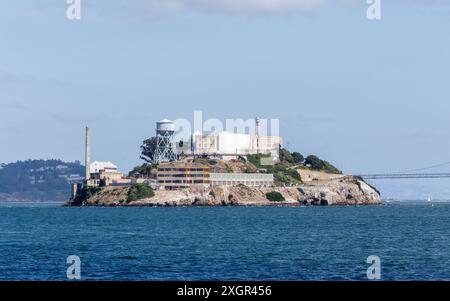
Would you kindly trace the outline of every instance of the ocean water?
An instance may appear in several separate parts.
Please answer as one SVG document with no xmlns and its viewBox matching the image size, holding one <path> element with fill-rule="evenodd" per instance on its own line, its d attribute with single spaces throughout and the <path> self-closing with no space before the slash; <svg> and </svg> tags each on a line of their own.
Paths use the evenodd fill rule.
<svg viewBox="0 0 450 301">
<path fill-rule="evenodd" d="M 16 205 L 0 204 L 0 280 L 66 280 L 67 256 L 78 255 L 81 259 L 81 276 L 83 280 L 366 280 L 367 257 L 371 255 L 379 256 L 381 260 L 381 280 L 450 280 L 450 204 L 391 204 L 380 206 L 358 207 L 292 207 L 146 208 L 66 208 L 54 205 Z"/>
</svg>

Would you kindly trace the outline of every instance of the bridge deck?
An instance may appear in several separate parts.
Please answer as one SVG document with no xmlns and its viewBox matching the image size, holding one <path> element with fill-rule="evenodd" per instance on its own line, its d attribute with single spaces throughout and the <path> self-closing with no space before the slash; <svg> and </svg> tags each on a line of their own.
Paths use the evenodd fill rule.
<svg viewBox="0 0 450 301">
<path fill-rule="evenodd" d="M 358 175 L 361 177 L 365 179 L 409 179 L 430 178 L 450 178 L 450 173 L 412 173 L 410 174 L 376 174 Z"/>
</svg>

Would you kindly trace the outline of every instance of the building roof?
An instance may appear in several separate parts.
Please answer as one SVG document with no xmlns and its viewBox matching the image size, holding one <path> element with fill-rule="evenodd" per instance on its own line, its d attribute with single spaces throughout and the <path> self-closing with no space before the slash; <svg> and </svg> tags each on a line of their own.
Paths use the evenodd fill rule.
<svg viewBox="0 0 450 301">
<path fill-rule="evenodd" d="M 159 121 L 158 123 L 172 123 L 174 122 L 166 118 L 164 119 Z"/>
<path fill-rule="evenodd" d="M 102 170 L 107 170 L 105 169 L 112 170 L 116 170 L 117 172 L 117 166 L 112 163 L 113 162 L 105 161 L 94 161 L 90 166 L 90 172 L 93 173 L 98 173 Z"/>
</svg>

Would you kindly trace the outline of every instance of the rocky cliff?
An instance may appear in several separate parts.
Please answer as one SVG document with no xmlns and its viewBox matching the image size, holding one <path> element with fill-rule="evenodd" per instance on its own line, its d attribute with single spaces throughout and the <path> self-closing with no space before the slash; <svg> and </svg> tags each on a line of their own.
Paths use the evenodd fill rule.
<svg viewBox="0 0 450 301">
<path fill-rule="evenodd" d="M 294 187 L 250 188 L 242 185 L 231 187 L 224 187 L 218 186 L 211 189 L 194 189 L 179 191 L 155 191 L 155 196 L 151 198 L 131 202 L 127 202 L 128 187 L 107 187 L 89 197 L 88 199 L 78 203 L 68 202 L 68 206 L 259 206 L 292 205 L 374 205 L 382 203 L 379 192 L 359 178 L 348 176 L 334 179 L 319 181 L 313 181 L 303 185 Z M 266 194 L 273 191 L 279 192 L 285 200 L 278 202 L 271 201 L 266 198 Z"/>
</svg>

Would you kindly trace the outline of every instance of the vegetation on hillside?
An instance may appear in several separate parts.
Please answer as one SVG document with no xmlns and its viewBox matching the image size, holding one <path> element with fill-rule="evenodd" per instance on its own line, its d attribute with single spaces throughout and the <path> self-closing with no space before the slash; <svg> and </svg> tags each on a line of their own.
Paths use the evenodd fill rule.
<svg viewBox="0 0 450 301">
<path fill-rule="evenodd" d="M 134 167 L 132 171 L 129 172 L 129 176 L 143 176 L 148 177 L 151 175 L 152 171 L 155 167 L 156 166 L 148 163 L 144 163 L 144 164 Z"/>
<path fill-rule="evenodd" d="M 285 164 L 290 164 L 288 165 L 294 166 L 308 168 L 312 170 L 322 171 L 324 172 L 336 174 L 342 174 L 342 172 L 330 163 L 327 161 L 321 159 L 315 155 L 309 155 L 305 159 L 303 155 L 297 152 L 290 153 L 287 149 L 280 148 L 280 161 Z"/>
<path fill-rule="evenodd" d="M 265 167 L 265 172 L 270 173 L 274 175 L 274 185 L 278 186 L 288 185 L 286 186 L 302 184 L 301 177 L 297 170 L 288 164 L 281 162 L 274 165 Z"/>
<path fill-rule="evenodd" d="M 128 193 L 127 203 L 143 199 L 154 197 L 155 194 L 152 188 L 144 184 L 136 184 L 132 185 Z"/>
<path fill-rule="evenodd" d="M 269 201 L 276 202 L 280 202 L 285 201 L 285 199 L 280 192 L 275 191 L 271 191 L 271 192 L 266 193 L 266 197 Z"/>
<path fill-rule="evenodd" d="M 280 148 L 279 153 L 279 157 L 281 162 L 283 162 L 292 164 L 296 163 L 294 161 L 294 158 L 291 153 L 287 150 L 283 148 Z"/>
<path fill-rule="evenodd" d="M 303 168 L 337 174 L 343 173 L 330 163 L 321 159 L 314 155 L 310 155 L 305 159 L 301 153 L 297 152 L 290 152 L 286 149 L 280 147 L 279 154 L 279 162 L 271 165 L 263 165 L 264 158 L 268 158 L 271 156 L 267 154 L 259 154 L 247 155 L 247 161 L 258 168 L 260 172 L 269 173 L 274 174 L 275 185 L 297 185 L 302 183 L 300 174 L 296 170 L 300 168 Z"/>
<path fill-rule="evenodd" d="M 0 194 L 13 195 L 18 199 L 28 200 L 32 201 L 36 200 L 49 201 L 62 201 L 67 200 L 70 196 L 70 187 L 69 182 L 77 178 L 81 179 L 84 174 L 84 167 L 79 162 L 69 163 L 58 160 L 29 160 L 0 165 Z"/>
<path fill-rule="evenodd" d="M 246 156 L 248 161 L 258 168 L 262 167 L 262 161 L 264 158 L 268 158 L 271 156 L 268 154 L 251 154 Z"/>
<path fill-rule="evenodd" d="M 154 163 L 156 148 L 157 144 L 156 139 L 156 137 L 151 137 L 151 138 L 144 140 L 143 143 L 140 148 L 141 148 L 141 154 L 140 158 L 146 162 L 149 163 Z"/>
<path fill-rule="evenodd" d="M 305 165 L 310 167 L 311 169 L 335 174 L 342 174 L 342 172 L 330 163 L 321 159 L 314 155 L 309 155 L 305 160 Z"/>
<path fill-rule="evenodd" d="M 293 159 L 295 164 L 303 164 L 305 160 L 304 156 L 298 152 L 293 152 L 292 155 Z"/>
<path fill-rule="evenodd" d="M 294 162 L 292 155 L 287 151 L 283 149 L 280 155 L 280 162 L 273 165 L 263 165 L 263 159 L 271 156 L 267 154 L 257 154 L 247 155 L 247 160 L 257 168 L 263 173 L 268 173 L 274 175 L 274 179 L 275 185 L 279 186 L 284 185 L 297 185 L 301 183 L 301 179 L 300 175 L 296 170 L 292 168 L 294 166 L 293 162 Z"/>
</svg>

